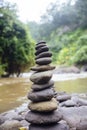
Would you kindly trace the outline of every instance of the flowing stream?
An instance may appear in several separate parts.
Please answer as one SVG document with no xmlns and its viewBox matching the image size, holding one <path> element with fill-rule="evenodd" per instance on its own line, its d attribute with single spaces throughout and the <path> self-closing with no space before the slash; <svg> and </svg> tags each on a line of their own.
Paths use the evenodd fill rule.
<svg viewBox="0 0 87 130">
<path fill-rule="evenodd" d="M 0 79 L 0 113 L 13 109 L 20 106 L 24 103 L 28 102 L 27 98 L 27 94 L 30 90 L 31 84 L 32 84 L 29 80 L 28 76 L 24 76 L 24 78 L 6 78 Z M 55 89 L 58 91 L 64 91 L 70 93 L 86 93 L 87 91 L 87 74 L 81 76 L 80 74 L 75 75 L 71 74 L 70 75 L 66 74 L 68 75 L 58 74 L 60 75 L 55 75 L 54 74 L 53 79 L 55 82 Z"/>
</svg>

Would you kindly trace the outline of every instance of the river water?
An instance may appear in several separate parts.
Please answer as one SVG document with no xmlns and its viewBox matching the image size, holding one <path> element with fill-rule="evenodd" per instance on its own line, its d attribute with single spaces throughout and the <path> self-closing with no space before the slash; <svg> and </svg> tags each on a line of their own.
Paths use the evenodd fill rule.
<svg viewBox="0 0 87 130">
<path fill-rule="evenodd" d="M 5 112 L 5 111 L 13 109 L 20 106 L 24 103 L 28 102 L 27 98 L 27 94 L 30 90 L 31 84 L 32 84 L 29 80 L 28 76 L 24 75 L 24 78 L 6 78 L 0 79 L 0 113 Z M 87 74 L 66 74 L 68 75 L 64 74 L 62 74 L 57 75 L 53 75 L 53 79 L 55 82 L 55 89 L 58 91 L 64 91 L 70 93 L 86 93 L 87 91 Z"/>
</svg>

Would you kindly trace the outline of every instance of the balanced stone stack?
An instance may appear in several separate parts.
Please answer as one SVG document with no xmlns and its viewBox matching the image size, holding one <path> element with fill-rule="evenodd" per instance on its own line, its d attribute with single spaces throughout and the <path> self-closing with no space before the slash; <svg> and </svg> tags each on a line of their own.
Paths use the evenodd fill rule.
<svg viewBox="0 0 87 130">
<path fill-rule="evenodd" d="M 52 70 L 56 68 L 55 67 L 50 65 L 50 64 L 52 61 L 52 54 L 53 53 L 49 52 L 49 48 L 47 47 L 46 42 L 40 42 L 36 44 L 36 52 L 35 54 L 36 58 L 35 58 L 37 66 L 30 68 L 35 72 L 31 75 L 30 79 L 33 83 L 31 87 L 31 92 L 28 93 L 28 99 L 31 100 L 28 107 L 30 110 L 27 114 L 25 118 L 30 124 L 29 126 L 29 130 L 61 130 L 65 130 L 65 126 L 64 128 L 63 127 L 62 125 L 62 129 L 59 128 L 61 128 L 61 124 L 57 123 L 61 120 L 61 115 L 59 111 L 57 109 L 58 103 L 54 97 L 54 82 L 51 80 L 52 76 Z"/>
</svg>

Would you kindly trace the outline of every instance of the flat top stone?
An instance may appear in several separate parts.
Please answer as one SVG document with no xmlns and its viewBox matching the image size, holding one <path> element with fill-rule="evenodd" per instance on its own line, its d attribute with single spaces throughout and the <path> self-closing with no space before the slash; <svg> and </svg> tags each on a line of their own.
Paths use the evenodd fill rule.
<svg viewBox="0 0 87 130">
<path fill-rule="evenodd" d="M 30 102 L 28 107 L 30 107 L 28 108 L 32 111 L 45 112 L 49 112 L 57 109 L 57 107 L 58 101 L 57 103 L 56 99 L 53 98 L 49 101 L 45 101 L 36 103 Z"/>
<path fill-rule="evenodd" d="M 41 41 L 36 44 L 37 45 L 42 44 L 42 43 L 46 44 L 46 42 L 45 41 Z"/>
</svg>

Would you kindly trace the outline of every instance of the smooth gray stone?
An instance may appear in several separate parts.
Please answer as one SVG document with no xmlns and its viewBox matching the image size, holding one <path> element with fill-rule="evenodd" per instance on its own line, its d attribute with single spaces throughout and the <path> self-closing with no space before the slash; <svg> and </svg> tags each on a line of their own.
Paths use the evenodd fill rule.
<svg viewBox="0 0 87 130">
<path fill-rule="evenodd" d="M 71 95 L 69 94 L 62 94 L 64 95 L 59 95 L 58 94 L 57 99 L 59 102 L 63 102 L 67 100 L 71 99 Z"/>
<path fill-rule="evenodd" d="M 49 50 L 50 49 L 46 46 L 39 48 L 36 52 L 35 54 L 36 56 L 43 52 L 45 52 Z"/>
<path fill-rule="evenodd" d="M 36 60 L 36 64 L 41 65 L 47 65 L 51 63 L 52 62 L 52 58 L 46 57 L 44 58 L 40 58 Z"/>
<path fill-rule="evenodd" d="M 79 106 L 87 106 L 87 98 L 85 99 L 83 99 L 77 96 L 74 96 L 70 99 L 73 101 Z"/>
<path fill-rule="evenodd" d="M 45 89 L 51 87 L 53 87 L 54 83 L 55 82 L 51 80 L 45 84 L 40 85 L 36 84 L 32 84 L 31 89 L 34 89 L 32 90 L 37 91 Z"/>
<path fill-rule="evenodd" d="M 4 117 L 5 116 L 0 116 L 0 126 L 2 124 L 7 120 L 9 119 Z"/>
<path fill-rule="evenodd" d="M 37 55 L 35 59 L 46 57 L 51 57 L 52 55 L 52 53 L 48 51 L 47 52 L 43 52 L 38 55 Z"/>
<path fill-rule="evenodd" d="M 42 47 L 46 46 L 46 44 L 44 43 L 40 44 L 39 44 L 34 48 L 37 50 Z"/>
<path fill-rule="evenodd" d="M 62 117 L 59 111 L 56 111 L 44 113 L 38 113 L 29 111 L 25 117 L 25 118 L 29 123 L 36 124 L 47 124 L 56 123 L 61 120 Z"/>
<path fill-rule="evenodd" d="M 28 106 L 28 107 L 31 111 L 38 112 L 51 112 L 57 109 L 58 105 L 58 103 L 55 98 L 53 98 L 50 100 L 39 102 L 33 102 L 31 101 Z"/>
<path fill-rule="evenodd" d="M 69 123 L 70 128 L 74 128 L 73 127 L 77 129 L 75 130 L 87 130 L 87 106 L 81 106 L 79 107 L 70 107 L 66 108 L 68 107 L 63 107 L 59 108 L 59 110 L 61 113 L 63 117 L 62 119 L 64 119 L 67 123 L 68 125 Z"/>
<path fill-rule="evenodd" d="M 87 120 L 85 121 L 81 121 L 77 126 L 76 130 L 87 130 Z"/>
<path fill-rule="evenodd" d="M 75 102 L 72 100 L 68 100 L 63 102 L 59 105 L 62 107 L 64 106 L 67 107 L 73 107 L 77 106 L 76 102 Z"/>
<path fill-rule="evenodd" d="M 52 76 L 52 72 L 50 71 L 43 71 L 45 72 L 41 72 L 35 73 L 30 76 L 30 80 L 36 84 L 44 84 L 48 82 L 51 78 Z"/>
<path fill-rule="evenodd" d="M 43 90 L 39 91 L 35 91 L 37 92 L 33 91 L 29 92 L 28 95 L 28 99 L 29 99 L 34 102 L 40 102 L 41 101 L 52 100 L 50 99 L 54 97 L 54 93 L 53 89 L 48 89 L 50 88 Z"/>
<path fill-rule="evenodd" d="M 69 126 L 67 124 L 63 124 L 57 123 L 56 124 L 44 125 L 39 126 L 41 125 L 34 125 L 32 124 L 29 126 L 29 130 L 69 130 Z"/>
<path fill-rule="evenodd" d="M 31 68 L 31 70 L 35 71 L 39 71 L 37 72 L 42 71 L 46 71 L 55 69 L 55 66 L 46 65 L 43 65 L 39 66 L 35 66 Z"/>
</svg>

